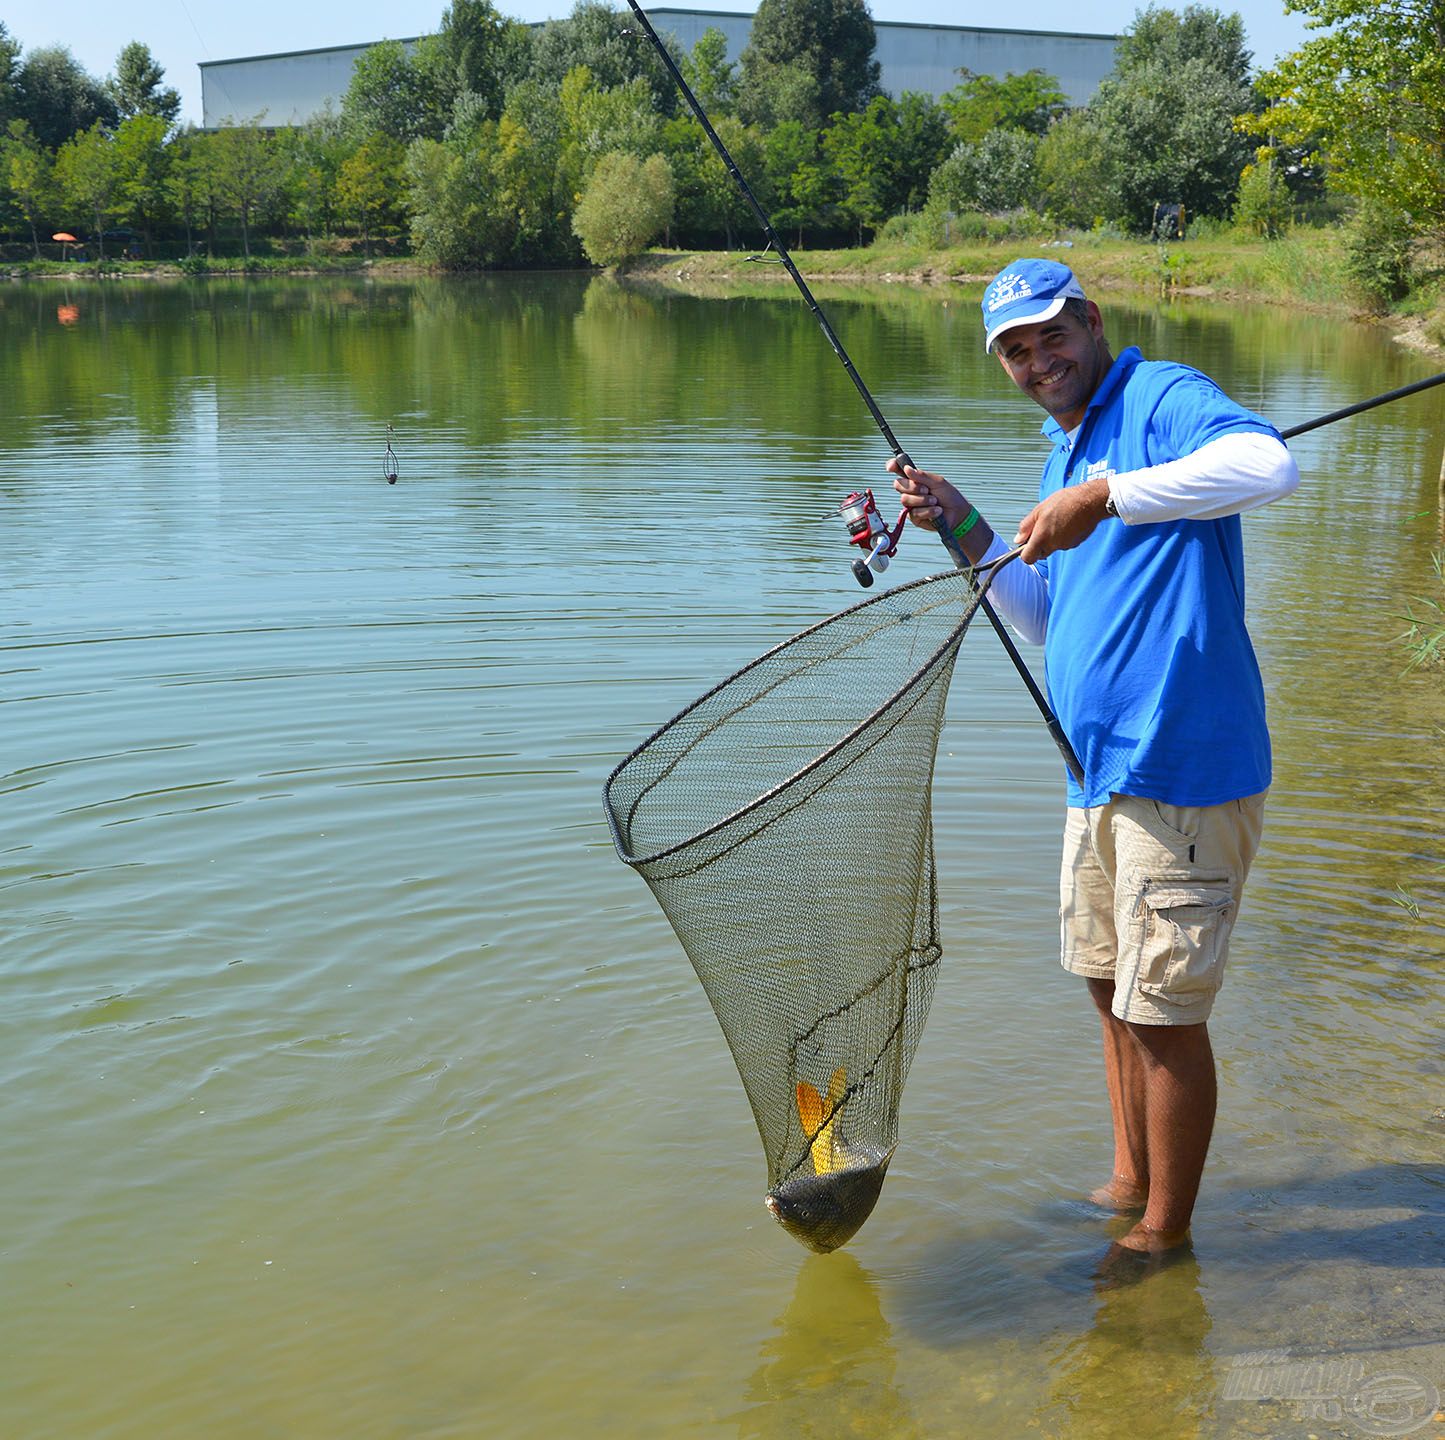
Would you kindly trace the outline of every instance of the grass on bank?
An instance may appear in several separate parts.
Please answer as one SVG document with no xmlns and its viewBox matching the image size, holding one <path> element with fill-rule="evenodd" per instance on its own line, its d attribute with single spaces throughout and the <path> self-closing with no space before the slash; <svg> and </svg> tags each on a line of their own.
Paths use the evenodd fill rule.
<svg viewBox="0 0 1445 1440">
<path fill-rule="evenodd" d="M 1026 233 L 1010 234 L 935 248 L 885 236 L 858 249 L 792 251 L 800 269 L 807 278 L 984 282 L 1020 253 L 1054 257 L 1075 268 L 1087 286 L 1162 294 L 1196 294 L 1297 303 L 1329 310 L 1363 307 L 1350 304 L 1344 245 L 1338 229 L 1302 229 L 1276 240 L 1245 238 L 1231 234 L 1156 243 L 1085 231 L 1063 239 Z M 749 263 L 744 252 L 651 252 L 625 265 L 626 274 L 664 276 L 682 271 L 694 282 L 787 279 L 784 269 Z"/>
<path fill-rule="evenodd" d="M 909 227 L 891 220 L 869 246 L 849 249 L 798 249 L 790 252 L 809 281 L 955 283 L 982 284 L 1020 254 L 1054 257 L 1072 266 L 1090 291 L 1127 291 L 1159 297 L 1187 296 L 1288 305 L 1338 316 L 1384 316 L 1417 347 L 1445 353 L 1445 254 L 1422 251 L 1416 257 L 1412 284 L 1402 298 L 1390 304 L 1362 289 L 1354 273 L 1348 232 L 1341 226 L 1297 226 L 1278 239 L 1256 238 L 1222 226 L 1183 239 L 1157 243 L 1107 231 L 1053 231 L 1035 217 L 989 217 L 989 234 L 940 247 L 915 242 Z M 750 263 L 747 252 L 689 252 L 653 250 L 622 265 L 621 274 L 670 286 L 734 289 L 789 281 L 782 265 Z"/>
</svg>

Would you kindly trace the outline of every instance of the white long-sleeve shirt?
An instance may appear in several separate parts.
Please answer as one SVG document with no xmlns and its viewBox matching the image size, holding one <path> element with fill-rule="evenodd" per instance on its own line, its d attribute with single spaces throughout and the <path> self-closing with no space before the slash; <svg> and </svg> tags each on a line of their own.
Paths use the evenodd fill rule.
<svg viewBox="0 0 1445 1440">
<path fill-rule="evenodd" d="M 1239 432 L 1219 437 L 1180 459 L 1111 476 L 1107 482 L 1119 519 L 1128 526 L 1179 520 L 1212 520 L 1254 509 L 1292 494 L 1300 480 L 1297 464 L 1282 441 L 1260 432 Z M 1032 643 L 1043 643 L 1047 628 L 1049 602 L 1046 578 L 1031 566 L 1013 562 L 1000 569 L 988 591 L 991 602 L 1021 636 Z M 996 534 L 982 563 L 998 558 L 1011 548 Z"/>
</svg>

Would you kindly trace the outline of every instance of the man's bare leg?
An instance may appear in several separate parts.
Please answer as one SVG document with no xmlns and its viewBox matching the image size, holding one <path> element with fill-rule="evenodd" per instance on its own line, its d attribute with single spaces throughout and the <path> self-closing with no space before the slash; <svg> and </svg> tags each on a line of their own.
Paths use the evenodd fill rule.
<svg viewBox="0 0 1445 1440">
<path fill-rule="evenodd" d="M 1119 1242 L 1128 1248 L 1147 1252 L 1171 1248 L 1185 1242 L 1212 1133 L 1217 1099 L 1217 1081 L 1207 1025 L 1161 1026 L 1126 1024 L 1132 1048 L 1143 1075 L 1148 1162 L 1148 1197 L 1143 1219 Z"/>
<path fill-rule="evenodd" d="M 1151 1193 L 1146 1110 L 1146 1073 L 1142 1056 L 1129 1026 L 1112 1015 L 1113 980 L 1087 979 L 1090 996 L 1100 1013 L 1106 1079 L 1114 1137 L 1114 1156 L 1111 1180 L 1091 1194 L 1090 1199 L 1101 1207 L 1123 1211 L 1143 1210 Z"/>
</svg>

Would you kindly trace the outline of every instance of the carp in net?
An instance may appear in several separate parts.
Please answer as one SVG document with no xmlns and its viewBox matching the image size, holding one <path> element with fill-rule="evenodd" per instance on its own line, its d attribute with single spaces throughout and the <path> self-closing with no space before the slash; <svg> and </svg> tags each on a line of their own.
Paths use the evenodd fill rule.
<svg viewBox="0 0 1445 1440">
<path fill-rule="evenodd" d="M 829 1251 L 847 1242 L 872 1212 L 896 1145 L 901 1094 L 931 1001 L 941 952 L 931 814 L 935 754 L 957 650 L 985 589 L 970 572 L 953 571 L 882 593 L 785 641 L 726 680 L 660 728 L 612 772 L 604 798 L 617 851 L 649 884 L 696 970 L 734 1057 L 761 1136 L 768 1171 L 767 1207 L 791 1234 L 815 1250 Z"/>
</svg>

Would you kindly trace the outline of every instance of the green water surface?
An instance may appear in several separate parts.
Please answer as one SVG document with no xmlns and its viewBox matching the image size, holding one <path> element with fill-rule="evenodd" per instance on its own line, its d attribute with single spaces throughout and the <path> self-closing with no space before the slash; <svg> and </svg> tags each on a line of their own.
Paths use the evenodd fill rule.
<svg viewBox="0 0 1445 1440">
<path fill-rule="evenodd" d="M 1115 1226 L 1078 1204 L 1111 1156 L 1095 1024 L 1081 986 L 1056 968 L 1061 765 L 995 638 L 978 626 L 963 644 L 934 786 L 945 952 L 934 1009 L 905 1096 L 900 1147 L 876 1213 L 846 1252 L 808 1256 L 763 1210 L 764 1161 L 737 1076 L 699 986 L 643 884 L 614 857 L 599 798 L 605 774 L 659 722 L 760 651 L 858 598 L 835 508 L 860 483 L 883 487 L 886 449 L 805 309 L 783 289 L 731 300 L 652 295 L 569 274 L 452 281 L 13 285 L 0 290 L 0 685 L 4 730 L 0 1051 L 0 1436 L 86 1440 L 174 1437 L 936 1437 L 1436 1434 L 1422 1407 L 1445 1378 L 1442 966 L 1445 962 L 1445 680 L 1401 670 L 1407 597 L 1430 592 L 1444 419 L 1438 391 L 1301 438 L 1299 494 L 1245 520 L 1251 618 L 1269 693 L 1277 768 L 1267 827 L 1214 1022 L 1222 1105 L 1189 1260 L 1134 1286 L 1094 1273 Z M 958 480 L 1003 530 L 1031 504 L 1043 455 L 1038 414 L 983 356 L 972 291 L 824 295 L 833 321 L 911 454 Z M 1106 304 L 1111 338 L 1198 365 L 1283 426 L 1430 372 L 1373 330 L 1272 309 Z M 943 565 L 937 543 L 911 537 L 890 582 Z M 382 480 L 389 424 L 401 480 Z"/>
</svg>

